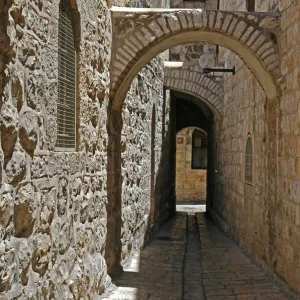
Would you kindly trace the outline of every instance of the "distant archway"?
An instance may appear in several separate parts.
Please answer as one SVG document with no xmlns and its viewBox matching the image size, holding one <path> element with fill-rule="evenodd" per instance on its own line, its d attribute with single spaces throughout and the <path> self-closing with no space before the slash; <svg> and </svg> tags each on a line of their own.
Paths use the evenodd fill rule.
<svg viewBox="0 0 300 300">
<path fill-rule="evenodd" d="M 179 91 L 190 95 L 198 98 L 206 104 L 214 113 L 222 115 L 223 101 L 224 97 L 223 88 L 222 84 L 218 82 L 214 79 L 206 77 L 199 68 L 191 67 L 190 66 L 177 68 L 175 67 L 164 67 L 164 87 L 171 90 L 175 91 Z"/>
</svg>

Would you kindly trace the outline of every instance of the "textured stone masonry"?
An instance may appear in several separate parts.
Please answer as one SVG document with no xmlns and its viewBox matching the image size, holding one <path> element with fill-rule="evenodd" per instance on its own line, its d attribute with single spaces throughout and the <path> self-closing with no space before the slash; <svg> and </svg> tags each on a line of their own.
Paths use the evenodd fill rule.
<svg viewBox="0 0 300 300">
<path fill-rule="evenodd" d="M 194 95 L 203 101 L 208 104 L 211 109 L 218 114 L 222 114 L 223 100 L 223 91 L 222 82 L 218 82 L 203 75 L 200 68 L 194 65 L 178 67 L 173 67 L 165 66 L 165 70 L 164 83 L 165 88 L 172 90 L 184 92 L 188 94 Z"/>
<path fill-rule="evenodd" d="M 116 108 L 121 105 L 129 84 L 136 73 L 145 63 L 158 53 L 178 44 L 193 42 L 206 42 L 217 43 L 236 52 L 245 60 L 265 89 L 271 99 L 276 97 L 277 93 L 276 89 L 271 84 L 264 81 L 273 76 L 280 79 L 279 60 L 279 52 L 277 44 L 278 14 L 274 13 L 262 13 L 253 15 L 242 12 L 218 12 L 211 10 L 174 10 L 128 9 L 112 8 L 113 40 L 114 49 L 112 56 L 112 72 L 111 91 L 116 98 L 114 106 Z M 129 60 L 123 57 L 119 60 L 114 58 L 121 51 L 125 51 L 124 47 L 129 39 L 134 44 L 134 60 Z M 157 32 L 150 29 L 156 21 L 156 27 L 161 29 Z M 250 27 L 255 28 L 251 34 L 246 30 Z M 263 69 L 268 72 L 265 78 L 262 74 Z M 219 39 L 214 39 L 214 34 L 219 34 Z M 270 53 L 271 48 L 273 53 L 265 56 L 266 52 Z M 204 33 L 211 32 L 210 36 Z"/>
</svg>

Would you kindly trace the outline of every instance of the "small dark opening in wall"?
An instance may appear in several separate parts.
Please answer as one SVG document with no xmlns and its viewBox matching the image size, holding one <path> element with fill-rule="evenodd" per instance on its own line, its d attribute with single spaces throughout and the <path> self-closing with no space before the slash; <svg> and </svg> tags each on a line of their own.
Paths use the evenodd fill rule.
<svg viewBox="0 0 300 300">
<path fill-rule="evenodd" d="M 247 11 L 255 11 L 255 0 L 246 0 L 246 5 Z"/>
<path fill-rule="evenodd" d="M 182 0 L 185 2 L 200 2 L 205 3 L 208 1 L 206 0 Z"/>
</svg>

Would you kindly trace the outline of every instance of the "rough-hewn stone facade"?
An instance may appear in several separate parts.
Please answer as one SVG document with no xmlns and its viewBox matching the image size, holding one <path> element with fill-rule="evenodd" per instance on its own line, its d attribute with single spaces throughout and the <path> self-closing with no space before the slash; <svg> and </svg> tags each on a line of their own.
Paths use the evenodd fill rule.
<svg viewBox="0 0 300 300">
<path fill-rule="evenodd" d="M 58 72 L 58 32 L 59 2 L 9 1 L 0 3 L 1 25 L 0 31 L 1 45 L 0 65 L 1 79 L 0 91 L 1 99 L 1 179 L 0 202 L 0 289 L 8 298 L 19 297 L 34 299 L 41 297 L 64 299 L 84 297 L 94 299 L 110 285 L 105 259 L 108 219 L 115 217 L 109 215 L 110 186 L 107 177 L 108 168 L 107 151 L 109 144 L 107 125 L 109 121 L 109 102 L 111 31 L 108 12 L 109 4 L 101 1 L 71 1 L 78 58 L 77 107 L 77 139 L 76 152 L 55 152 L 57 126 Z M 121 113 L 123 119 L 122 140 L 122 238 L 121 240 L 123 262 L 133 250 L 143 246 L 145 234 L 150 229 L 150 197 L 151 185 L 165 192 L 156 197 L 157 206 L 162 205 L 160 200 L 167 196 L 172 199 L 169 188 L 172 177 L 161 176 L 166 179 L 157 183 L 149 180 L 157 176 L 162 154 L 165 164 L 169 164 L 168 151 L 161 152 L 162 144 L 168 144 L 170 102 L 163 92 L 163 63 L 155 59 L 139 76 L 132 85 Z M 156 112 L 156 128 L 152 126 L 152 106 Z M 154 168 L 150 168 L 151 153 L 155 153 Z M 156 81 L 150 85 L 143 79 L 153 77 Z M 156 137 L 151 144 L 151 134 Z M 114 3 L 122 6 L 127 3 Z"/>
<path fill-rule="evenodd" d="M 292 1 L 256 1 L 256 13 L 238 12 L 246 10 L 245 1 L 220 1 L 220 11 L 212 10 L 136 10 L 127 7 L 153 7 L 165 4 L 145 1 L 96 1 L 70 0 L 77 53 L 76 74 L 76 151 L 57 151 L 58 52 L 59 1 L 0 1 L 0 117 L 1 125 L 0 174 L 0 297 L 28 299 L 78 299 L 82 298 L 97 299 L 111 284 L 110 274 L 115 271 L 156 232 L 157 228 L 175 212 L 175 156 L 177 127 L 185 123 L 179 117 L 185 98 L 173 97 L 164 88 L 189 94 L 191 104 L 185 104 L 188 109 L 197 115 L 195 107 L 199 109 L 207 127 L 209 148 L 207 178 L 208 212 L 271 274 L 281 279 L 300 292 L 299 252 L 300 232 L 300 197 L 299 78 L 298 73 L 300 4 Z M 167 59 L 168 52 L 156 57 L 159 53 L 179 44 L 193 42 L 218 44 L 231 50 L 221 49 L 219 60 L 229 67 L 235 66 L 238 74 L 224 76 L 224 84 L 205 77 L 198 68 L 183 66 L 180 70 L 164 68 L 163 60 Z M 245 184 L 245 147 L 249 133 L 253 141 L 253 184 Z M 192 62 L 199 58 L 187 48 L 181 48 L 186 55 L 178 56 Z M 127 9 L 114 8 L 108 11 L 113 4 Z M 276 10 L 282 13 L 262 13 Z M 195 5 L 186 4 L 189 9 Z"/>
</svg>

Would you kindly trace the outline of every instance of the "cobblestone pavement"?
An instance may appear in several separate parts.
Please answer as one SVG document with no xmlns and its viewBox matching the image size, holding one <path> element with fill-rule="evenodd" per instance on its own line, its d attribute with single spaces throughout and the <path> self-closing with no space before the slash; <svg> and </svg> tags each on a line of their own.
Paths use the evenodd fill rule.
<svg viewBox="0 0 300 300">
<path fill-rule="evenodd" d="M 272 299 L 293 299 L 285 294 L 263 271 L 250 260 L 236 244 L 217 229 L 210 221 L 205 218 L 204 213 L 199 213 L 195 215 L 179 212 L 171 221 L 166 224 L 152 242 L 138 254 L 134 256 L 129 264 L 124 267 L 124 272 L 119 279 L 115 281 L 116 287 L 104 300 L 203 300 L 259 299 L 265 300 Z M 200 232 L 201 242 L 199 237 Z"/>
</svg>

